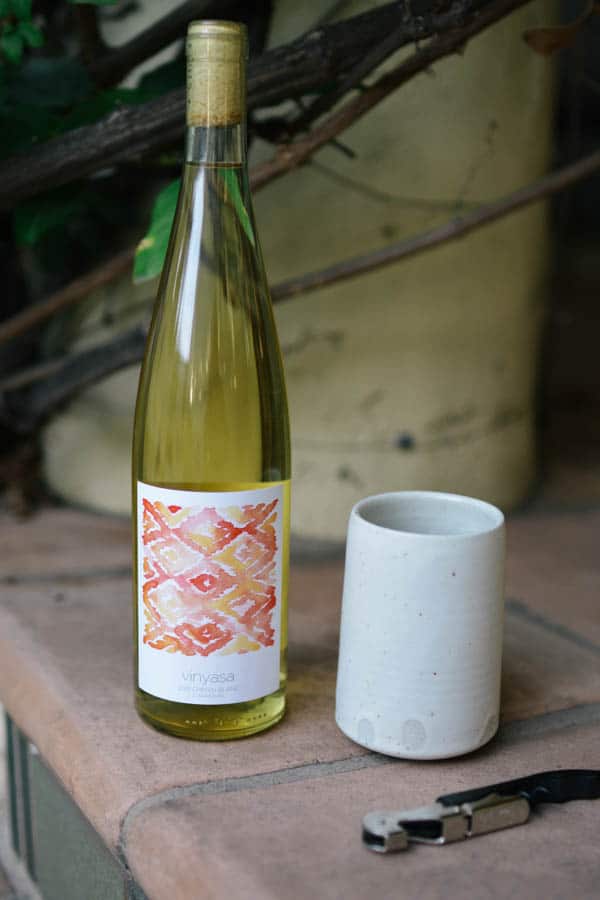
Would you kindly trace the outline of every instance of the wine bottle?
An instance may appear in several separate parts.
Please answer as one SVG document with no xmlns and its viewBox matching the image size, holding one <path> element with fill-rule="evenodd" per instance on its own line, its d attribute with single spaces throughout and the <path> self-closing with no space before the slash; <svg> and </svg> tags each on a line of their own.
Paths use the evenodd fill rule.
<svg viewBox="0 0 600 900">
<path fill-rule="evenodd" d="M 140 376 L 133 441 L 134 554 L 137 661 L 136 706 L 143 719 L 160 729 L 182 737 L 213 740 L 247 736 L 271 726 L 281 718 L 285 709 L 287 590 L 289 563 L 290 461 L 288 414 L 281 356 L 250 197 L 246 158 L 245 109 L 246 31 L 239 23 L 215 21 L 191 22 L 187 38 L 187 110 L 186 153 L 179 197 Z"/>
</svg>

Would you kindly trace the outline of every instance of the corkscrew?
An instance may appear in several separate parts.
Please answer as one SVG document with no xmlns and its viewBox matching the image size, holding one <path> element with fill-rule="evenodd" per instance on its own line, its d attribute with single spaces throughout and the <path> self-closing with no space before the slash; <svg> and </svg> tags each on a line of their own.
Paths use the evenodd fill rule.
<svg viewBox="0 0 600 900">
<path fill-rule="evenodd" d="M 363 818 L 363 841 L 368 848 L 378 853 L 389 853 L 407 849 L 411 842 L 437 845 L 451 843 L 526 823 L 533 809 L 543 803 L 562 803 L 576 800 L 600 798 L 600 770 L 556 770 L 531 775 L 466 791 L 441 796 L 433 804 L 410 810 L 391 812 L 373 811 Z"/>
</svg>

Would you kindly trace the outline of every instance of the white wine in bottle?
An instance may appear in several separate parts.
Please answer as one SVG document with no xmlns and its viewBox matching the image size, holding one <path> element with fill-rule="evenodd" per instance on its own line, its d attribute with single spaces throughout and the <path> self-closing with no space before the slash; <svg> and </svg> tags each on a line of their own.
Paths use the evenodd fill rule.
<svg viewBox="0 0 600 900">
<path fill-rule="evenodd" d="M 245 82 L 246 32 L 239 23 L 208 21 L 190 23 L 187 40 L 188 67 L 186 157 L 176 214 L 162 274 L 139 385 L 134 432 L 133 463 L 136 636 L 137 640 L 136 703 L 139 714 L 153 726 L 181 737 L 212 740 L 247 736 L 271 726 L 281 718 L 285 709 L 287 592 L 289 561 L 290 460 L 288 416 L 281 356 L 249 193 L 245 146 Z"/>
</svg>

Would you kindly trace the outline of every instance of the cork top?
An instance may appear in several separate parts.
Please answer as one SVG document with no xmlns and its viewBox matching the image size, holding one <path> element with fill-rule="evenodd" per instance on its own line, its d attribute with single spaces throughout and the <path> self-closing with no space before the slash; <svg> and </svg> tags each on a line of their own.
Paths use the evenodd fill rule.
<svg viewBox="0 0 600 900">
<path fill-rule="evenodd" d="M 246 26 L 239 22 L 222 20 L 197 20 L 189 23 L 187 31 L 188 39 L 199 37 L 203 37 L 215 39 L 220 39 L 225 43 L 242 47 L 245 49 L 247 41 L 246 38 Z"/>
<path fill-rule="evenodd" d="M 247 37 L 245 25 L 237 22 L 207 20 L 191 22 L 188 27 L 186 47 L 187 59 L 187 126 L 207 126 L 232 125 L 242 122 L 245 110 L 245 61 L 247 57 Z"/>
</svg>

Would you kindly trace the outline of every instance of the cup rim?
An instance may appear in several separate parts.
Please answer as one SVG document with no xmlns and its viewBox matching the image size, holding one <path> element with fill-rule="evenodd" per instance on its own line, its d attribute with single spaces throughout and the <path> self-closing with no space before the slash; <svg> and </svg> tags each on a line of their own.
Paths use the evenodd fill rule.
<svg viewBox="0 0 600 900">
<path fill-rule="evenodd" d="M 397 535 L 403 538 L 424 539 L 435 541 L 472 539 L 484 535 L 490 534 L 503 528 L 505 521 L 505 516 L 499 508 L 489 502 L 465 495 L 455 493 L 424 490 L 414 490 L 410 491 L 394 491 L 371 495 L 362 499 L 355 504 L 350 513 L 350 520 L 354 519 L 373 529 Z M 412 499 L 425 498 L 433 498 L 461 504 L 481 511 L 490 517 L 490 527 L 482 527 L 466 532 L 446 532 L 432 533 L 406 530 L 376 523 L 366 518 L 361 510 L 368 504 L 380 500 L 390 500 L 394 498 Z"/>
</svg>

